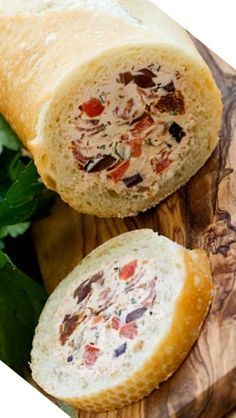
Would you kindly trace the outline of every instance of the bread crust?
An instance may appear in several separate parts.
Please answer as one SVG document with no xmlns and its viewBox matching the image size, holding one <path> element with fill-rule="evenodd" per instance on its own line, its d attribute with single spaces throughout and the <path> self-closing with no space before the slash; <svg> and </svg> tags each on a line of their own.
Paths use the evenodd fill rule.
<svg viewBox="0 0 236 418">
<path fill-rule="evenodd" d="M 76 67 L 101 52 L 113 46 L 124 46 L 131 40 L 136 41 L 137 28 L 141 36 L 139 36 L 140 43 L 154 41 L 158 38 L 158 44 L 165 42 L 168 32 L 165 28 L 171 22 L 174 28 L 175 37 L 171 38 L 171 43 L 184 49 L 200 64 L 205 65 L 185 31 L 160 11 L 155 15 L 159 22 L 159 29 L 154 32 L 151 37 L 149 30 L 141 30 L 137 23 L 132 25 L 120 17 L 90 10 L 79 9 L 75 10 L 47 11 L 43 14 L 24 15 L 24 6 L 22 3 L 22 16 L 17 8 L 16 15 L 8 16 L 0 15 L 0 111 L 6 118 L 22 140 L 26 143 L 37 136 L 37 127 L 40 117 L 43 117 L 43 108 L 52 100 L 61 80 Z M 93 33 L 87 31 L 87 43 L 82 35 L 88 26 L 98 30 L 103 30 L 103 38 L 101 42 Z M 106 44 L 109 38 L 109 45 Z"/>
<path fill-rule="evenodd" d="M 208 68 L 185 31 L 149 1 L 140 3 L 134 0 L 118 1 L 122 6 L 130 19 L 104 12 L 79 8 L 74 10 L 46 10 L 41 14 L 35 13 L 23 15 L 24 5 L 18 5 L 14 15 L 14 6 L 12 15 L 0 15 L 0 110 L 32 154 L 40 175 L 47 187 L 58 192 L 65 201 L 76 210 L 93 215 L 109 217 L 116 216 L 121 217 L 132 216 L 155 205 L 188 181 L 191 176 L 202 166 L 217 145 L 221 114 L 221 101 L 219 92 Z M 180 60 L 187 62 L 200 79 L 208 85 L 214 120 L 214 125 L 206 136 L 205 152 L 188 162 L 166 182 L 158 178 L 161 188 L 147 198 L 140 193 L 140 198 L 133 201 L 131 193 L 113 198 L 109 193 L 103 191 L 98 199 L 89 200 L 94 189 L 84 195 L 74 188 L 68 180 L 74 175 L 66 173 L 62 181 L 55 169 L 59 162 L 50 146 L 49 131 L 54 129 L 53 125 L 56 119 L 54 112 L 58 100 L 71 80 L 79 77 L 87 67 L 95 61 L 101 66 L 103 54 L 115 57 L 119 52 L 128 57 L 135 48 L 148 52 L 151 47 L 161 54 L 164 49 L 171 58 L 178 56 Z M 94 30 L 102 33 L 102 37 L 93 37 Z M 54 122 L 47 122 L 53 113 Z M 79 173 L 75 182 L 80 183 Z M 5 7 L 0 3 L 1 9 Z"/>
<path fill-rule="evenodd" d="M 209 308 L 212 296 L 212 281 L 207 254 L 202 250 L 195 250 L 190 253 L 183 252 L 183 256 L 186 268 L 186 276 L 184 286 L 177 302 L 173 317 L 173 321 L 170 330 L 157 347 L 151 358 L 134 375 L 123 384 L 108 390 L 99 392 L 93 396 L 75 399 L 63 398 L 62 400 L 79 409 L 96 412 L 102 412 L 114 409 L 118 409 L 137 401 L 146 396 L 156 387 L 162 382 L 172 375 L 181 364 L 199 335 L 200 330 Z"/>
<path fill-rule="evenodd" d="M 172 323 L 165 335 L 153 350 L 152 356 L 133 374 L 132 378 L 128 378 L 123 384 L 105 390 L 101 390 L 89 396 L 78 398 L 59 397 L 59 398 L 77 408 L 88 411 L 101 412 L 123 407 L 141 399 L 146 396 L 156 387 L 174 373 L 184 360 L 198 336 L 202 325 L 208 311 L 212 297 L 212 281 L 208 258 L 204 250 L 196 250 L 190 251 L 180 247 L 180 252 L 185 269 L 185 274 L 183 286 L 175 305 L 172 318 Z M 124 247 L 127 242 L 148 241 L 154 238 L 154 233 L 150 230 L 139 230 L 130 232 L 121 235 L 108 241 L 99 247 L 84 259 L 82 263 L 74 271 L 73 276 L 69 275 L 67 279 L 62 282 L 57 289 L 53 297 L 54 308 L 60 299 L 60 295 L 64 294 L 72 278 L 78 274 L 82 278 L 92 270 L 96 269 L 104 257 L 112 251 Z M 33 375 L 37 382 L 37 370 L 34 364 L 34 360 L 37 348 L 36 342 L 34 340 L 32 361 L 33 369 Z M 48 310 L 46 316 L 42 316 L 41 320 L 47 322 Z"/>
</svg>

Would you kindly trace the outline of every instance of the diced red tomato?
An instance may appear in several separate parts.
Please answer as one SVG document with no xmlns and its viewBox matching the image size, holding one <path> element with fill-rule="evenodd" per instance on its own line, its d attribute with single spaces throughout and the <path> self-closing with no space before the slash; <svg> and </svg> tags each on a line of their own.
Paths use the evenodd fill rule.
<svg viewBox="0 0 236 418">
<path fill-rule="evenodd" d="M 137 268 L 137 260 L 134 260 L 129 263 L 125 265 L 120 269 L 119 274 L 119 279 L 121 280 L 125 280 L 125 281 L 129 279 L 134 276 L 136 268 Z"/>
<path fill-rule="evenodd" d="M 125 161 L 117 163 L 114 167 L 113 165 L 113 169 L 108 172 L 108 177 L 110 178 L 116 183 L 121 180 L 121 179 L 124 175 L 128 168 L 130 163 L 128 162 L 130 161 Z"/>
<path fill-rule="evenodd" d="M 154 173 L 159 173 L 163 171 L 167 168 L 168 168 L 171 163 L 171 161 L 167 158 L 166 158 L 162 160 L 158 160 L 157 158 L 154 158 L 151 162 L 153 169 L 156 172 Z"/>
<path fill-rule="evenodd" d="M 119 318 L 115 316 L 115 317 L 112 318 L 112 328 L 116 330 L 119 330 L 121 325 L 120 319 Z"/>
<path fill-rule="evenodd" d="M 135 322 L 130 322 L 130 323 L 123 325 L 120 330 L 119 335 L 129 339 L 134 339 L 137 335 L 137 326 Z"/>
<path fill-rule="evenodd" d="M 103 319 L 104 318 L 100 315 L 95 315 L 97 316 L 93 317 L 92 321 L 92 325 L 96 325 L 102 321 Z"/>
<path fill-rule="evenodd" d="M 104 110 L 105 108 L 102 104 L 100 100 L 96 98 L 93 98 L 86 102 L 81 105 L 82 110 L 90 117 L 92 118 L 93 117 L 100 116 Z"/>
<path fill-rule="evenodd" d="M 88 344 L 85 346 L 84 361 L 87 366 L 89 366 L 94 365 L 98 358 L 100 351 L 98 347 L 92 345 L 92 344 Z"/>
<path fill-rule="evenodd" d="M 132 157 L 136 157 L 134 158 L 140 157 L 142 150 L 142 139 L 140 137 L 136 137 L 130 142 L 131 148 L 131 153 Z"/>
</svg>

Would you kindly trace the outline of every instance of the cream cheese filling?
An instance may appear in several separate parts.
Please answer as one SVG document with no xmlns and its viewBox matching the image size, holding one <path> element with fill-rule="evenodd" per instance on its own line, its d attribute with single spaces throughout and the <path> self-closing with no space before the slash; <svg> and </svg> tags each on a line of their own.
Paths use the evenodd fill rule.
<svg viewBox="0 0 236 418">
<path fill-rule="evenodd" d="M 119 72 L 102 81 L 100 86 L 87 91 L 82 102 L 76 104 L 72 115 L 73 123 L 68 123 L 68 130 L 71 141 L 68 145 L 79 170 L 83 171 L 89 184 L 104 184 L 108 189 L 125 190 L 130 188 L 140 190 L 152 187 L 160 176 L 172 165 L 178 153 L 186 147 L 190 139 L 190 130 L 195 121 L 189 117 L 190 122 L 186 123 L 187 104 L 182 90 L 184 77 L 183 71 L 174 71 L 167 67 L 151 64 L 144 68 L 133 66 L 130 71 Z"/>
<path fill-rule="evenodd" d="M 151 259 L 136 257 L 130 254 L 120 260 L 114 260 L 108 264 L 101 266 L 100 270 L 95 272 L 86 279 L 66 297 L 56 317 L 63 318 L 57 329 L 57 349 L 61 354 L 61 364 L 67 364 L 67 370 L 63 378 L 70 380 L 70 373 L 77 376 L 80 389 L 86 390 L 98 383 L 122 379 L 123 375 L 129 375 L 137 364 L 143 361 L 147 352 L 152 352 L 154 346 L 162 337 L 170 325 L 173 303 L 180 291 L 183 284 L 183 272 L 178 261 L 178 255 L 176 264 L 170 268 L 164 265 L 159 265 L 155 258 Z"/>
</svg>

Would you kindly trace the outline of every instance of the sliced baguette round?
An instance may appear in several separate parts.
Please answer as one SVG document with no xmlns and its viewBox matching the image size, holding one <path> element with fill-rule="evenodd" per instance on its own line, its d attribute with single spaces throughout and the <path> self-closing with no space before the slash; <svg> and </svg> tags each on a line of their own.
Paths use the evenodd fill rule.
<svg viewBox="0 0 236 418">
<path fill-rule="evenodd" d="M 31 356 L 31 366 L 33 379 L 49 394 L 83 410 L 100 412 L 122 407 L 138 400 L 147 395 L 163 381 L 173 374 L 183 361 L 197 338 L 207 313 L 212 296 L 212 280 L 206 253 L 202 250 L 188 250 L 148 229 L 127 232 L 110 240 L 96 249 L 63 280 L 50 297 L 41 315 L 35 334 Z"/>
<path fill-rule="evenodd" d="M 221 118 L 221 97 L 210 71 L 185 31 L 149 1 L 125 0 L 70 0 L 34 1 L 0 0 L 0 111 L 7 119 L 31 152 L 43 181 L 48 187 L 58 192 L 65 201 L 78 211 L 99 216 L 129 216 L 148 209 L 176 190 L 203 166 L 217 144 Z"/>
</svg>

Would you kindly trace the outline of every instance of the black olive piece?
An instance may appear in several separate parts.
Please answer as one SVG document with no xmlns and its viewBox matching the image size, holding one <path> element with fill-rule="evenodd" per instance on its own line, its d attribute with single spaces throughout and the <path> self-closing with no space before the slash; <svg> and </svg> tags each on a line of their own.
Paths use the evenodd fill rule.
<svg viewBox="0 0 236 418">
<path fill-rule="evenodd" d="M 129 313 L 126 318 L 126 323 L 127 323 L 140 319 L 144 314 L 147 310 L 147 308 L 145 307 L 141 307 L 143 308 L 139 308 Z"/>
<path fill-rule="evenodd" d="M 171 81 L 171 82 L 164 86 L 163 85 L 163 89 L 167 91 L 167 92 L 171 92 L 175 91 L 175 87 L 173 81 Z"/>
<path fill-rule="evenodd" d="M 105 155 L 95 160 L 91 160 L 85 165 L 84 170 L 89 173 L 94 173 L 102 171 L 109 168 L 114 165 L 117 161 L 113 156 L 109 155 Z"/>
<path fill-rule="evenodd" d="M 179 143 L 181 142 L 182 138 L 186 135 L 182 127 L 175 122 L 173 122 L 170 127 L 169 130 L 170 135 L 175 138 L 175 140 Z"/>
<path fill-rule="evenodd" d="M 152 78 L 157 76 L 151 71 L 151 70 L 147 68 L 144 68 L 138 71 L 139 72 L 140 72 Z"/>
<path fill-rule="evenodd" d="M 136 174 L 134 175 L 123 179 L 124 184 L 128 187 L 126 188 L 130 188 L 136 185 L 137 185 L 143 181 L 143 177 L 139 174 Z"/>
<path fill-rule="evenodd" d="M 113 357 L 116 358 L 125 353 L 125 352 L 127 348 L 127 343 L 122 344 L 121 346 L 114 350 L 114 354 Z"/>
<path fill-rule="evenodd" d="M 144 89 L 154 87 L 156 85 L 152 78 L 152 76 L 143 74 L 138 74 L 134 76 L 134 81 L 137 86 Z"/>
</svg>

